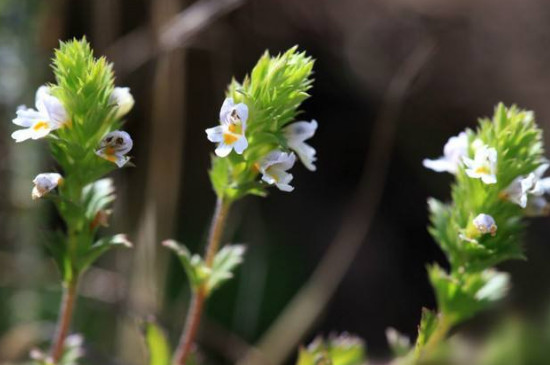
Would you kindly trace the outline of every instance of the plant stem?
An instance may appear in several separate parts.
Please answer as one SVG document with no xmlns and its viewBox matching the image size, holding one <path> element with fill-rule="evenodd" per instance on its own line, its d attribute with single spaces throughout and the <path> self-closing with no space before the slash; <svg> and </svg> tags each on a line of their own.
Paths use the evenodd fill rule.
<svg viewBox="0 0 550 365">
<path fill-rule="evenodd" d="M 186 318 L 186 323 L 178 346 L 175 352 L 173 363 L 175 365 L 185 365 L 188 358 L 191 352 L 192 346 L 198 330 L 201 316 L 207 296 L 207 291 L 204 284 L 193 292 L 192 298 Z M 225 224 L 230 206 L 230 202 L 218 197 L 215 211 L 209 233 L 208 242 L 205 253 L 205 262 L 207 267 L 212 267 L 215 256 L 218 251 Z"/>
<path fill-rule="evenodd" d="M 57 326 L 51 349 L 50 355 L 54 364 L 57 364 L 61 358 L 63 354 L 65 340 L 68 334 L 77 295 L 78 277 L 76 276 L 65 284 L 63 294 Z"/>
<path fill-rule="evenodd" d="M 426 344 L 420 354 L 419 359 L 425 358 L 425 357 L 430 355 L 436 349 L 440 342 L 444 340 L 447 334 L 450 330 L 452 326 L 451 322 L 441 313 L 437 326 L 432 334 L 429 338 Z"/>
</svg>

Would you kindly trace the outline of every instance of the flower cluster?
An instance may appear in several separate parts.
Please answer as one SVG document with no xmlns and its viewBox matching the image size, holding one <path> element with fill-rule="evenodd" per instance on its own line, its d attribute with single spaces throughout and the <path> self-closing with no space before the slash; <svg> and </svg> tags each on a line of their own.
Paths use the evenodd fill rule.
<svg viewBox="0 0 550 365">
<path fill-rule="evenodd" d="M 254 164 L 262 175 L 261 180 L 270 185 L 274 185 L 282 191 L 289 192 L 295 188 L 289 184 L 293 179 L 293 175 L 287 172 L 293 167 L 296 160 L 296 153 L 305 167 L 315 172 L 316 150 L 304 141 L 314 136 L 318 125 L 316 120 L 310 122 L 301 121 L 290 124 L 282 130 L 286 145 L 294 152 L 285 152 L 279 149 L 271 150 Z M 227 157 L 232 151 L 241 156 L 249 145 L 246 134 L 246 127 L 249 114 L 248 106 L 243 103 L 236 104 L 232 98 L 228 98 L 223 102 L 220 112 L 220 126 L 206 129 L 207 139 L 218 144 L 215 152 L 218 157 Z"/>
<path fill-rule="evenodd" d="M 35 109 L 21 105 L 16 112 L 16 118 L 12 121 L 15 125 L 25 127 L 12 133 L 12 138 L 17 142 L 22 142 L 30 139 L 35 140 L 50 137 L 55 140 L 63 138 L 55 135 L 55 131 L 62 128 L 71 129 L 72 125 L 69 114 L 61 101 L 51 93 L 52 86 L 42 85 L 38 89 L 35 96 Z M 129 134 L 123 131 L 113 131 L 105 135 L 95 150 L 96 155 L 121 167 L 125 165 L 130 159 L 126 154 L 132 149 L 133 142 Z M 34 187 L 31 194 L 33 199 L 41 198 L 56 188 L 64 180 L 59 173 L 41 173 L 33 179 Z M 120 118 L 127 114 L 133 106 L 134 100 L 128 87 L 115 87 L 110 98 L 116 117 Z"/>
<path fill-rule="evenodd" d="M 292 186 L 293 176 L 290 171 L 298 158 L 308 170 L 315 171 L 316 150 L 305 141 L 313 137 L 318 127 L 317 121 L 296 121 L 301 103 L 309 97 L 308 91 L 312 83 L 313 60 L 294 47 L 282 54 L 273 57 L 266 52 L 259 60 L 250 74 L 246 76 L 242 83 L 233 80 L 229 86 L 219 114 L 219 125 L 205 130 L 208 140 L 217 144 L 210 174 L 211 180 L 218 197 L 234 200 L 248 194 L 264 196 L 268 187 L 274 186 L 283 191 L 290 192 L 295 188 Z"/>
</svg>

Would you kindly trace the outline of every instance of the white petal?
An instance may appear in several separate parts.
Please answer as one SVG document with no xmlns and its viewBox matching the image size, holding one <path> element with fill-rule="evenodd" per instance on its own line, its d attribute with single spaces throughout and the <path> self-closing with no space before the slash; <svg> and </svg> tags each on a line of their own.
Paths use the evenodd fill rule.
<svg viewBox="0 0 550 365">
<path fill-rule="evenodd" d="M 50 89 L 48 86 L 44 85 L 38 88 L 35 95 L 35 106 L 37 110 L 44 112 L 46 112 L 46 109 L 44 103 L 44 99 L 48 96 L 50 96 Z"/>
<path fill-rule="evenodd" d="M 233 147 L 236 153 L 238 154 L 242 154 L 244 150 L 248 147 L 248 142 L 245 136 L 241 136 L 233 145 Z"/>
<path fill-rule="evenodd" d="M 291 169 L 294 165 L 296 160 L 296 155 L 293 153 L 282 153 L 280 163 L 280 168 L 283 170 L 287 170 Z"/>
<path fill-rule="evenodd" d="M 486 184 L 494 184 L 498 181 L 497 180 L 495 175 L 482 174 L 481 177 L 482 181 Z"/>
<path fill-rule="evenodd" d="M 288 126 L 284 128 L 284 133 L 289 141 L 289 145 L 294 142 L 302 142 L 312 137 L 313 137 L 318 126 L 317 120 L 313 120 L 310 122 L 305 121 L 301 121 L 293 123 Z"/>
<path fill-rule="evenodd" d="M 205 131 L 207 135 L 207 139 L 212 142 L 222 142 L 223 140 L 223 128 L 220 126 L 216 126 L 218 127 L 209 128 L 205 130 Z"/>
<path fill-rule="evenodd" d="M 232 148 L 233 147 L 222 142 L 218 146 L 215 150 L 215 154 L 220 157 L 226 157 L 231 152 Z"/>
<path fill-rule="evenodd" d="M 246 125 L 246 122 L 248 118 L 248 109 L 247 105 L 243 103 L 239 103 L 234 107 L 243 125 Z"/>
<path fill-rule="evenodd" d="M 37 111 L 33 109 L 21 109 L 16 112 L 17 118 L 13 119 L 12 122 L 17 125 L 24 127 L 28 127 L 32 126 L 36 122 L 42 120 L 47 120 L 48 116 Z"/>
<path fill-rule="evenodd" d="M 550 193 L 550 177 L 549 177 L 539 180 L 539 184 L 542 190 L 546 193 Z"/>
<path fill-rule="evenodd" d="M 120 168 L 124 166 L 130 159 L 130 157 L 122 155 L 117 155 L 119 154 L 115 155 L 116 159 L 115 161 L 114 161 L 116 165 Z"/>
<path fill-rule="evenodd" d="M 464 164 L 467 168 L 471 168 L 473 167 L 475 163 L 473 162 L 475 161 L 467 157 L 463 157 L 462 159 Z"/>
<path fill-rule="evenodd" d="M 31 139 L 33 136 L 33 131 L 30 129 L 21 129 L 12 133 L 11 136 L 15 141 L 16 142 L 22 142 L 26 140 Z"/>
<path fill-rule="evenodd" d="M 115 87 L 110 97 L 110 101 L 115 104 L 117 109 L 116 112 L 116 117 L 119 118 L 123 117 L 125 115 L 133 108 L 135 101 L 131 93 L 130 92 L 130 88 L 126 87 Z"/>
<path fill-rule="evenodd" d="M 280 190 L 286 192 L 292 192 L 294 189 L 294 187 L 290 185 L 286 184 L 282 184 L 278 183 L 276 185 L 279 189 Z"/>
<path fill-rule="evenodd" d="M 429 169 L 433 170 L 437 172 L 447 172 L 454 173 L 455 171 L 455 166 L 444 157 L 434 160 L 428 159 L 424 159 L 423 162 L 423 166 Z"/>
<path fill-rule="evenodd" d="M 542 163 L 534 172 L 534 173 L 538 178 L 542 178 L 542 177 L 546 171 L 550 166 L 550 164 L 546 163 Z"/>
<path fill-rule="evenodd" d="M 229 123 L 229 117 L 234 107 L 234 102 L 232 98 L 226 98 L 223 103 L 221 108 L 219 118 L 221 122 L 225 123 Z"/>
<path fill-rule="evenodd" d="M 50 95 L 46 95 L 43 100 L 46 109 L 49 116 L 49 120 L 53 123 L 52 129 L 56 129 L 60 127 L 68 121 L 68 116 L 66 111 L 63 105 L 60 100 Z"/>
<path fill-rule="evenodd" d="M 272 176 L 264 172 L 261 179 L 265 182 L 271 185 L 275 184 L 276 183 L 276 179 Z"/>
</svg>

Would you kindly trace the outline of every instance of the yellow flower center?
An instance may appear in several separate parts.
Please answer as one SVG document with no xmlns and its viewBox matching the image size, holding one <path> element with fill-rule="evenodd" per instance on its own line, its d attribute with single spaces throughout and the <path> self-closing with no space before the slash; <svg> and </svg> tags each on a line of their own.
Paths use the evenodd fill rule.
<svg viewBox="0 0 550 365">
<path fill-rule="evenodd" d="M 32 128 L 34 131 L 38 131 L 42 129 L 45 129 L 49 127 L 49 123 L 45 121 L 38 121 L 38 122 L 34 124 Z"/>
<path fill-rule="evenodd" d="M 228 127 L 228 130 L 232 133 L 238 134 L 242 134 L 242 125 L 240 124 L 230 123 Z"/>
<path fill-rule="evenodd" d="M 489 168 L 486 166 L 481 166 L 473 170 L 476 172 L 474 173 L 483 174 L 489 174 L 490 172 Z"/>
<path fill-rule="evenodd" d="M 232 133 L 224 133 L 223 136 L 224 143 L 230 145 L 235 143 L 235 142 L 241 137 Z"/>
</svg>

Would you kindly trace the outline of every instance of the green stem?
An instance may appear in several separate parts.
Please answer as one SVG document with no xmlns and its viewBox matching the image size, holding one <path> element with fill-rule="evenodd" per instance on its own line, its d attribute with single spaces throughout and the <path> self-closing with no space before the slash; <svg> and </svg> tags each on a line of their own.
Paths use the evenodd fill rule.
<svg viewBox="0 0 550 365">
<path fill-rule="evenodd" d="M 185 365 L 188 358 L 191 352 L 195 337 L 199 327 L 201 316 L 207 296 L 207 291 L 204 284 L 193 292 L 192 298 L 186 319 L 186 323 L 178 346 L 175 352 L 173 360 L 173 365 Z M 215 256 L 219 249 L 220 244 L 231 202 L 218 198 L 214 215 L 210 228 L 208 242 L 205 254 L 205 262 L 207 267 L 212 267 Z"/>
<path fill-rule="evenodd" d="M 61 303 L 60 312 L 54 338 L 51 349 L 50 355 L 54 364 L 58 363 L 63 355 L 64 349 L 64 344 L 68 334 L 76 300 L 78 283 L 78 276 L 76 276 L 64 285 L 63 297 Z"/>
<path fill-rule="evenodd" d="M 419 358 L 419 360 L 423 358 L 428 357 L 435 351 L 438 346 L 445 338 L 452 327 L 452 323 L 447 317 L 440 313 L 440 316 L 437 325 L 434 331 L 429 338 L 427 343 L 421 351 Z"/>
</svg>

